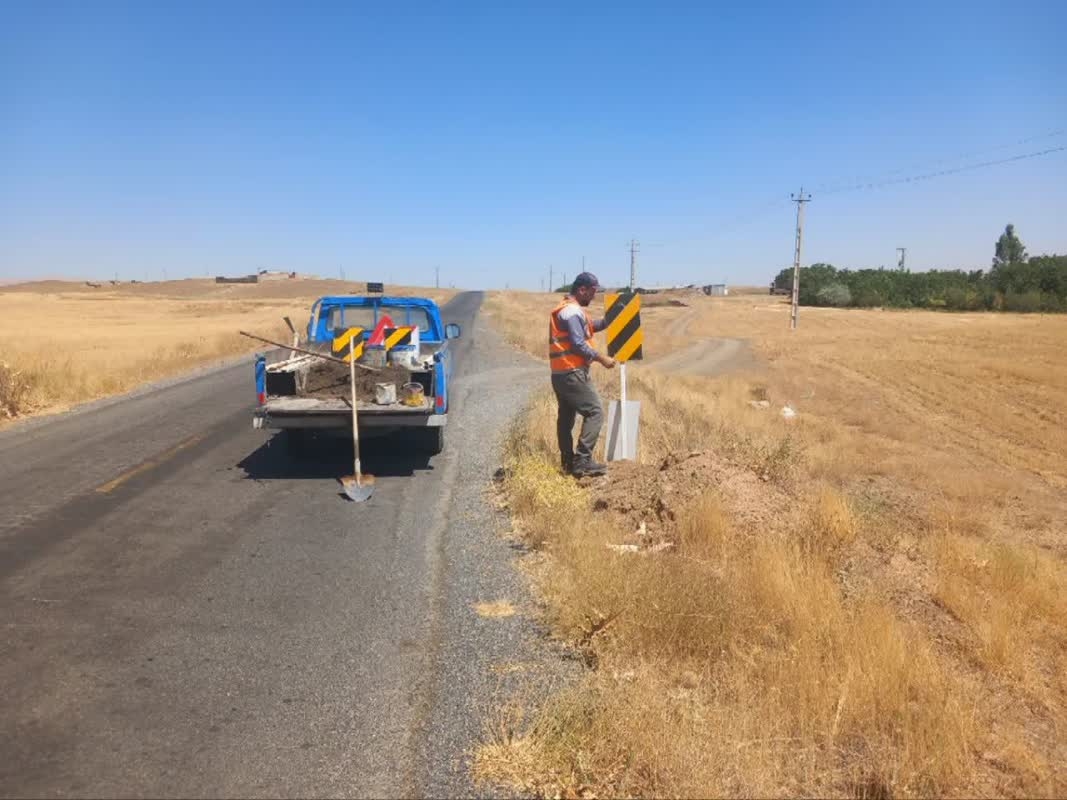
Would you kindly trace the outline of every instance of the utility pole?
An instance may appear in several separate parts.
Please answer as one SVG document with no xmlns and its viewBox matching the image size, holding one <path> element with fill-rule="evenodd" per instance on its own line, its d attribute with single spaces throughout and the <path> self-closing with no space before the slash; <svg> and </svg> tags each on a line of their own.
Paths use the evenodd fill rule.
<svg viewBox="0 0 1067 800">
<path fill-rule="evenodd" d="M 903 247 L 896 248 L 899 254 L 898 264 L 898 268 L 901 272 L 905 270 L 905 259 L 907 248 Z"/>
<path fill-rule="evenodd" d="M 630 274 L 629 287 L 632 292 L 636 284 L 636 277 L 637 255 L 639 251 L 639 242 L 633 239 L 630 241 Z"/>
<path fill-rule="evenodd" d="M 791 200 L 797 204 L 797 215 L 793 282 L 791 314 L 791 329 L 797 329 L 798 313 L 799 285 L 799 274 L 801 254 L 803 219 L 803 204 L 811 201 L 811 194 L 805 195 L 802 186 L 798 194 L 791 194 Z"/>
<path fill-rule="evenodd" d="M 440 269 L 439 265 L 435 265 L 435 288 L 440 289 Z"/>
<path fill-rule="evenodd" d="M 554 294 L 555 288 L 553 281 L 553 265 L 550 265 L 549 276 L 549 286 L 548 291 Z"/>
</svg>

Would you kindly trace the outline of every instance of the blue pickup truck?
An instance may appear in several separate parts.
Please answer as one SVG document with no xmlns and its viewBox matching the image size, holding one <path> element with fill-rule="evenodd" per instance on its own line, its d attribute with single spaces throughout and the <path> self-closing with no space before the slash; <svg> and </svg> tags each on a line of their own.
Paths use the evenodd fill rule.
<svg viewBox="0 0 1067 800">
<path fill-rule="evenodd" d="M 332 365 L 305 351 L 330 354 L 334 336 L 356 326 L 364 329 L 365 362 L 375 349 L 368 344 L 372 333 L 386 316 L 394 327 L 413 327 L 413 342 L 401 363 L 408 374 L 408 383 L 422 386 L 422 401 L 414 405 L 367 396 L 358 397 L 358 416 L 361 438 L 404 431 L 417 449 L 433 455 L 442 451 L 449 407 L 448 389 L 453 365 L 449 342 L 460 335 L 459 325 L 443 324 L 437 303 L 426 298 L 379 296 L 326 296 L 312 304 L 305 340 L 298 342 L 299 350 L 282 349 L 255 356 L 255 374 L 257 401 L 253 421 L 254 427 L 285 429 L 289 445 L 299 452 L 313 433 L 351 432 L 350 386 L 347 377 L 347 367 L 341 367 L 342 376 L 324 389 L 313 385 L 317 372 Z M 389 357 L 395 371 L 398 362 Z"/>
</svg>

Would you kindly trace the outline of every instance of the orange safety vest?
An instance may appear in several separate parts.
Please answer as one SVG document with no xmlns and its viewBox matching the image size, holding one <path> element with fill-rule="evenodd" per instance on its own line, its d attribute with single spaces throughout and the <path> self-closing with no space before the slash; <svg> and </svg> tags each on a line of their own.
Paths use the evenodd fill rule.
<svg viewBox="0 0 1067 800">
<path fill-rule="evenodd" d="M 576 301 L 571 297 L 567 297 L 554 309 L 550 316 L 549 356 L 552 371 L 562 373 L 585 367 L 589 364 L 588 359 L 572 348 L 571 338 L 566 323 L 559 319 L 560 312 L 567 306 L 572 304 L 577 305 Z M 592 325 L 584 310 L 579 305 L 585 324 L 587 341 L 592 347 L 594 333 Z"/>
</svg>

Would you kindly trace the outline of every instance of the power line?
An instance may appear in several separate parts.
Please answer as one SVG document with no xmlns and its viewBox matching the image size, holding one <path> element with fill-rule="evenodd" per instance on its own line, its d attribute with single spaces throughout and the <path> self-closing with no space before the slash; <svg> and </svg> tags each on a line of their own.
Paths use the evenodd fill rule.
<svg viewBox="0 0 1067 800">
<path fill-rule="evenodd" d="M 907 172 L 927 170 L 933 166 L 970 160 L 980 156 L 1010 148 L 1016 148 L 1033 142 L 1067 135 L 1067 129 L 1060 129 L 1045 133 L 1026 137 L 1010 142 L 953 156 L 918 162 L 886 172 L 879 176 L 863 177 L 854 178 L 850 181 L 841 181 L 824 183 L 817 186 L 813 190 L 815 194 L 823 194 L 841 191 L 855 185 L 880 183 Z"/>
<path fill-rule="evenodd" d="M 870 190 L 898 184 L 915 183 L 964 172 L 977 170 L 1049 155 L 1067 150 L 1067 144 L 1056 147 L 939 170 L 899 177 L 891 177 L 899 174 L 903 169 L 895 170 L 885 174 L 882 179 L 870 179 L 842 185 L 822 184 L 822 188 L 817 188 L 814 193 L 820 195 L 827 194 L 831 195 L 863 190 Z M 719 235 L 729 233 L 784 207 L 785 201 L 779 198 L 753 206 L 746 212 L 729 219 L 723 227 L 718 230 Z M 1003 149 L 1034 141 L 1063 135 L 1067 133 L 1066 129 L 1026 138 L 978 152 L 989 152 Z M 938 163 L 961 160 L 957 157 L 949 159 L 941 159 Z"/>
<path fill-rule="evenodd" d="M 1032 152 L 940 170 L 895 178 L 890 178 L 874 181 L 866 181 L 815 192 L 815 194 L 832 195 L 865 190 L 874 190 L 888 186 L 923 182 L 941 177 L 1042 157 L 1067 150 L 1067 144 Z M 716 231 L 714 236 L 723 236 L 783 208 L 786 201 L 778 198 L 756 206 L 752 207 L 750 213 L 734 217 Z M 708 241 L 703 236 L 699 241 Z"/>
<path fill-rule="evenodd" d="M 894 178 L 871 182 L 863 182 L 834 189 L 825 190 L 820 194 L 836 194 L 854 191 L 874 189 L 900 184 L 920 182 L 940 177 L 1036 158 L 1059 152 L 1067 151 L 1067 145 L 1063 145 L 1038 151 L 1016 155 L 1000 159 L 989 160 L 941 170 L 898 178 Z"/>
</svg>

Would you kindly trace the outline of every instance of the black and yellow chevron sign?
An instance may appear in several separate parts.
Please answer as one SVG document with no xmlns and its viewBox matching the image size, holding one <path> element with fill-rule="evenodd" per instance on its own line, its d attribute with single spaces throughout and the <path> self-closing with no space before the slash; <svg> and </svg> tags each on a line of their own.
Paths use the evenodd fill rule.
<svg viewBox="0 0 1067 800">
<path fill-rule="evenodd" d="M 363 335 L 364 329 L 360 327 L 352 327 L 340 333 L 335 333 L 332 345 L 332 351 L 346 362 L 350 361 L 353 355 L 357 360 L 362 356 L 364 347 Z M 352 351 L 350 354 L 350 342 L 352 346 Z"/>
<path fill-rule="evenodd" d="M 391 328 L 385 328 L 384 333 L 383 346 L 387 352 L 394 347 L 411 344 L 412 334 L 414 328 L 410 326 L 405 327 Z"/>
<path fill-rule="evenodd" d="M 605 295 L 605 316 L 606 326 L 605 330 L 608 346 L 608 354 L 619 362 L 642 359 L 643 332 L 640 319 L 640 295 L 631 293 L 610 293 Z"/>
</svg>

